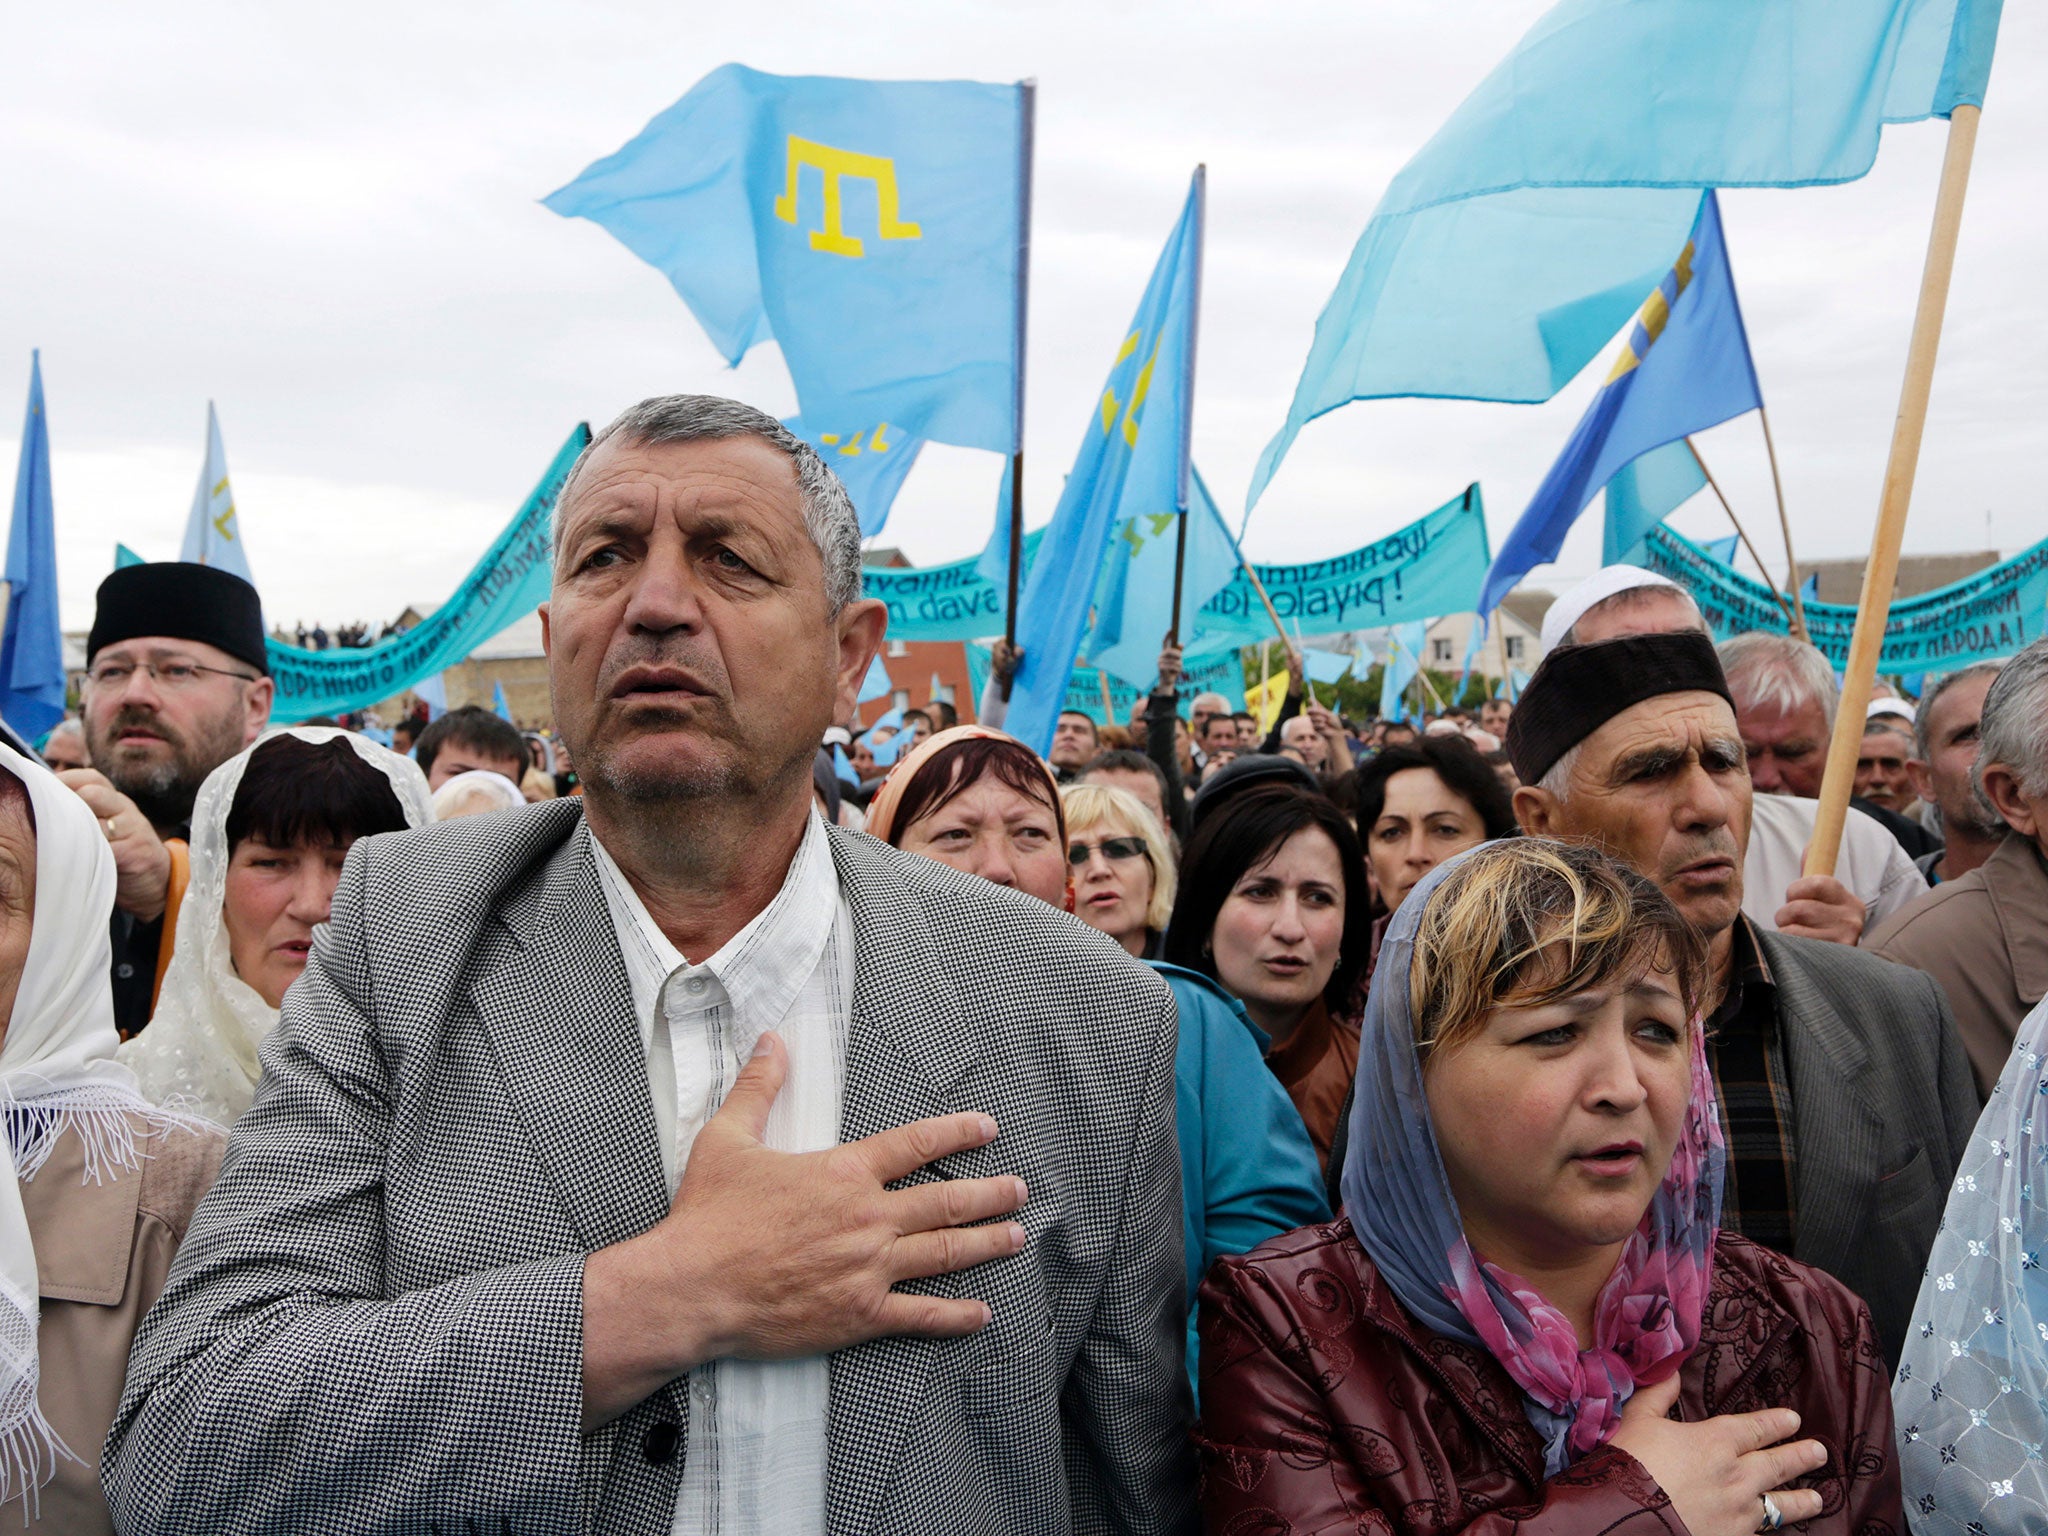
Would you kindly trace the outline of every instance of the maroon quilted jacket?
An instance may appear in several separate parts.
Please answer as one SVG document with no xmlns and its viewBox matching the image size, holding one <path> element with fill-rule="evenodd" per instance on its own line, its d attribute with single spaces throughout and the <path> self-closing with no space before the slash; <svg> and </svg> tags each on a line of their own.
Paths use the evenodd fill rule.
<svg viewBox="0 0 2048 1536">
<path fill-rule="evenodd" d="M 1523 1413 L 1520 1390 L 1489 1352 L 1435 1335 L 1414 1320 L 1385 1285 L 1345 1219 L 1286 1235 L 1216 1265 L 1200 1291 L 1202 1504 L 1208 1531 L 1243 1536 L 1331 1533 L 1496 1536 L 1647 1536 L 1687 1532 L 1659 1485 L 1633 1456 L 1609 1444 L 1546 1481 L 1540 1441 Z M 1825 1442 L 1830 1459 L 1801 1483 L 1823 1493 L 1824 1513 L 1796 1529 L 1833 1536 L 1905 1536 L 1888 1378 L 1866 1307 L 1838 1281 L 1725 1232 L 1718 1240 L 1701 1342 L 1683 1368 L 1677 1417 L 1687 1420 L 1787 1405 L 1802 1415 L 1801 1435 Z"/>
</svg>

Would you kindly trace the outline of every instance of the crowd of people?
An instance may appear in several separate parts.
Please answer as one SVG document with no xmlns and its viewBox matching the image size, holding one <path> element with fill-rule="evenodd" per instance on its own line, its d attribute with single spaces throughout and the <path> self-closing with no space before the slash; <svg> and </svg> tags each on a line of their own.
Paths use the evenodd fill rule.
<svg viewBox="0 0 2048 1536">
<path fill-rule="evenodd" d="M 1182 690 L 1177 648 L 1128 722 L 1063 713 L 1045 756 L 1001 730 L 1016 655 L 1004 647 L 972 723 L 942 700 L 861 732 L 855 700 L 887 615 L 860 595 L 859 528 L 845 491 L 804 443 L 751 407 L 685 395 L 643 402 L 594 438 L 559 495 L 547 630 L 555 735 L 461 708 L 379 743 L 327 723 L 275 728 L 258 594 L 225 571 L 170 562 L 119 569 L 99 589 L 80 714 L 31 757 L 0 751 L 0 1498 L 43 1532 L 1375 1531 L 2016 1532 L 2048 1526 L 2048 1308 L 2036 1304 L 2048 1195 L 2036 1196 L 2034 1109 L 2048 1078 L 2048 641 L 1872 704 L 1835 872 L 1804 874 L 1838 690 L 1829 662 L 1803 640 L 1749 633 L 1716 644 L 1684 589 L 1628 565 L 1604 569 L 1552 606 L 1541 665 L 1520 696 L 1414 724 L 1346 721 L 1313 697 L 1296 654 L 1275 721 Z"/>
</svg>

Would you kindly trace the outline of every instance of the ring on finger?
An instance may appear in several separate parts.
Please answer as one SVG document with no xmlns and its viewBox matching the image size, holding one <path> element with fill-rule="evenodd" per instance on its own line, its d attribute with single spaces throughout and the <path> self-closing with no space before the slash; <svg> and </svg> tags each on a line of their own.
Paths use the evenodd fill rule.
<svg viewBox="0 0 2048 1536">
<path fill-rule="evenodd" d="M 116 835 L 116 817 L 110 816 L 103 819 L 103 825 L 107 836 L 111 839 Z"/>
<path fill-rule="evenodd" d="M 1762 1531 L 1778 1531 L 1783 1523 L 1783 1513 L 1770 1494 L 1767 1492 L 1760 1495 L 1763 1508 L 1763 1521 L 1758 1530 Z"/>
</svg>

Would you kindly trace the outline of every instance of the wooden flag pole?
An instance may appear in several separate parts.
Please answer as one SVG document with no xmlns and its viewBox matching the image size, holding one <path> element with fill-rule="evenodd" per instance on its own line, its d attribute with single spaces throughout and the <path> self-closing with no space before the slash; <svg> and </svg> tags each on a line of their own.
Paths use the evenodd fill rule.
<svg viewBox="0 0 2048 1536">
<path fill-rule="evenodd" d="M 1106 724 L 1115 726 L 1118 722 L 1113 702 L 1112 689 L 1105 669 L 1098 667 L 1097 670 Z"/>
<path fill-rule="evenodd" d="M 1869 699 L 1881 651 L 1923 435 L 1980 111 L 1975 105 L 1958 104 L 1953 111 L 1874 538 L 1867 564 L 1821 791 L 1814 833 L 1806 853 L 1804 874 L 1833 875 L 1848 807 Z"/>
<path fill-rule="evenodd" d="M 1766 408 L 1760 404 L 1758 411 L 1769 461 L 1788 570 L 1788 585 L 1792 596 L 1794 633 L 1810 642 L 1801 590 L 1802 577 L 1794 549 L 1778 463 Z"/>
<path fill-rule="evenodd" d="M 1736 516 L 1724 493 L 1691 439 L 1687 437 L 1685 441 L 1708 485 L 1722 506 L 1742 543 L 1756 562 L 1767 586 L 1772 588 L 1773 595 L 1796 635 L 1802 639 L 1807 638 L 1803 623 L 1788 605 L 1784 596 L 1776 591 L 1768 569 L 1740 521 Z"/>
</svg>

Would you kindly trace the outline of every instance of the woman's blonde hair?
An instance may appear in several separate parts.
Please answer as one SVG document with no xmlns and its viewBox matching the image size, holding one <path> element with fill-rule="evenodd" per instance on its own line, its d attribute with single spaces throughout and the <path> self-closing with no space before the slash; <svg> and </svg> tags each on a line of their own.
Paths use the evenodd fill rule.
<svg viewBox="0 0 2048 1536">
<path fill-rule="evenodd" d="M 1425 1058 L 1433 1051 L 1457 1048 L 1477 1035 L 1494 1008 L 1538 1006 L 1601 984 L 1631 980 L 1652 968 L 1672 970 L 1689 1020 L 1699 1011 L 1708 975 L 1704 946 L 1655 884 L 1591 846 L 1520 836 L 1486 844 L 1466 854 L 1430 895 L 1416 930 L 1408 980 L 1416 1046 Z"/>
<path fill-rule="evenodd" d="M 1148 807 L 1128 791 L 1108 785 L 1076 784 L 1063 787 L 1060 792 L 1070 839 L 1104 823 L 1118 824 L 1144 842 L 1153 874 L 1153 888 L 1144 919 L 1148 930 L 1164 933 L 1172 911 L 1176 889 L 1176 870 L 1166 833 Z"/>
</svg>

